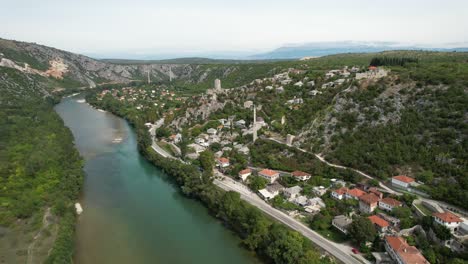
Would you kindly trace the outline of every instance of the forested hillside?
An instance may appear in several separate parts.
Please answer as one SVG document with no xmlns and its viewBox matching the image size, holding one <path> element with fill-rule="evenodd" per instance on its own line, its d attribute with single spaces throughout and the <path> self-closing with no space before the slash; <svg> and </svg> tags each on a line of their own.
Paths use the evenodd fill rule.
<svg viewBox="0 0 468 264">
<path fill-rule="evenodd" d="M 17 70 L 0 67 L 0 231 L 0 262 L 9 263 L 23 263 L 34 254 L 34 263 L 66 263 L 71 261 L 73 250 L 73 237 L 75 220 L 74 207 L 83 181 L 82 160 L 74 146 L 72 134 L 53 109 L 54 98 L 49 96 L 51 80 L 41 77 L 25 74 Z M 27 251 L 36 235 L 37 241 L 31 252 Z M 41 229 L 47 224 L 47 229 Z M 39 235 L 38 230 L 43 230 Z"/>
</svg>

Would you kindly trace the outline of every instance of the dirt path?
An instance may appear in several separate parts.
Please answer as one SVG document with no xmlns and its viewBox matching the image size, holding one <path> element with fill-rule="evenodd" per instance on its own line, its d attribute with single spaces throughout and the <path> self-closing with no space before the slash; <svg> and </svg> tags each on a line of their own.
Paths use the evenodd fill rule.
<svg viewBox="0 0 468 264">
<path fill-rule="evenodd" d="M 41 229 L 37 232 L 28 248 L 27 253 L 27 264 L 33 264 L 34 262 L 33 258 L 34 256 L 34 252 L 36 244 L 40 237 L 43 236 L 44 231 L 45 231 L 52 222 L 48 219 L 52 219 L 51 208 L 47 208 L 44 214 L 42 221 L 42 225 Z"/>
</svg>

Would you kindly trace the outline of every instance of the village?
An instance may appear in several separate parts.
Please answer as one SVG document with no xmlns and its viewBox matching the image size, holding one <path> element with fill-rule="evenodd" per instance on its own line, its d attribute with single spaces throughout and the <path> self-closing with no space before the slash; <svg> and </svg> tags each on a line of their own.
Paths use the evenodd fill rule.
<svg viewBox="0 0 468 264">
<path fill-rule="evenodd" d="M 186 98 L 164 89 L 134 89 L 126 87 L 120 90 L 103 90 L 97 100 L 101 100 L 108 95 L 139 110 L 151 107 L 158 107 L 162 109 L 162 119 L 168 126 L 160 129 L 166 133 L 155 133 L 155 142 L 172 156 L 185 158 L 196 165 L 201 153 L 207 151 L 213 152 L 216 174 L 231 178 L 241 186 L 248 188 L 272 206 L 297 219 L 330 240 L 339 243 L 353 243 L 353 254 L 371 255 L 379 263 L 429 263 L 414 243 L 417 237 L 429 238 L 455 252 L 464 252 L 468 239 L 468 220 L 436 204 L 420 198 L 427 195 L 417 187 L 424 184 L 406 175 L 397 175 L 384 182 L 366 179 L 356 183 L 337 178 L 329 178 L 324 175 L 315 175 L 301 170 L 283 171 L 265 167 L 256 167 L 249 163 L 251 150 L 257 140 L 278 141 L 278 134 L 271 130 L 275 123 L 267 123 L 264 117 L 256 114 L 262 110 L 262 104 L 255 104 L 255 98 L 243 101 L 238 107 L 247 113 L 240 118 L 235 115 L 226 115 L 216 119 L 208 119 L 211 113 L 203 113 L 204 118 L 189 121 L 190 126 L 185 139 L 181 129 L 173 125 L 178 116 L 173 116 L 176 111 L 184 118 L 191 119 L 180 109 L 190 104 Z M 328 71 L 321 81 L 321 85 L 307 77 L 295 81 L 289 75 L 302 74 L 302 70 L 292 69 L 269 78 L 254 80 L 249 86 L 281 95 L 287 85 L 298 88 L 307 87 L 309 96 L 314 97 L 333 87 L 343 87 L 357 80 L 376 80 L 388 76 L 389 71 L 383 68 L 370 66 L 367 70 L 352 66 Z M 213 89 L 209 89 L 201 98 L 191 97 L 192 101 L 202 101 L 218 103 L 219 99 L 228 96 L 226 89 L 221 89 L 221 81 L 216 79 Z M 284 104 L 291 109 L 299 109 L 304 102 L 303 98 L 295 97 L 287 100 Z M 280 140 L 284 146 L 295 148 L 294 141 L 296 137 L 290 133 Z M 370 223 L 370 229 L 363 231 L 356 231 L 362 223 Z M 367 238 L 356 237 L 360 232 L 368 233 Z M 148 121 L 147 128 L 153 128 L 154 124 Z M 181 153 L 185 143 L 186 151 Z M 286 153 L 273 153 L 278 156 Z M 378 243 L 385 246 L 379 248 Z M 374 241 L 374 235 L 379 239 Z M 429 217 L 431 222 L 427 223 Z"/>
</svg>

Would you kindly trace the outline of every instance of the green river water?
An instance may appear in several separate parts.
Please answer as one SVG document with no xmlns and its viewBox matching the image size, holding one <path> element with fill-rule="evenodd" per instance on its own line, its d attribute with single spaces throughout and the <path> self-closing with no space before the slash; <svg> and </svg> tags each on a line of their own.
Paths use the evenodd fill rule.
<svg viewBox="0 0 468 264">
<path fill-rule="evenodd" d="M 83 97 L 79 96 L 66 98 L 56 106 L 56 110 L 73 133 L 77 147 L 85 160 L 85 170 L 86 174 L 81 201 L 84 211 L 78 218 L 75 263 L 81 264 L 160 263 L 166 264 L 189 263 L 213 264 L 218 263 L 259 263 L 252 253 L 240 247 L 240 240 L 207 212 L 202 205 L 181 195 L 163 172 L 149 163 L 138 153 L 135 134 L 126 121 L 111 114 L 94 109 L 87 104 L 77 101 Z M 122 142 L 116 142 L 120 137 Z"/>
</svg>

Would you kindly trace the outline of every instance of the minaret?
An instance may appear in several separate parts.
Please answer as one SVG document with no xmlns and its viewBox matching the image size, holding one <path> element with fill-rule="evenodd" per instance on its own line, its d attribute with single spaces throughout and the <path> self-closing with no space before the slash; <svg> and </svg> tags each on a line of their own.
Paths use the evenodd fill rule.
<svg viewBox="0 0 468 264">
<path fill-rule="evenodd" d="M 257 138 L 257 131 L 256 114 L 256 107 L 254 104 L 253 113 L 253 142 L 255 142 Z"/>
<path fill-rule="evenodd" d="M 151 68 L 150 68 L 147 73 L 148 84 L 152 83 L 151 82 L 150 76 L 150 72 Z"/>
<path fill-rule="evenodd" d="M 170 82 L 172 82 L 172 69 L 170 64 L 169 66 L 169 74 Z"/>
</svg>

